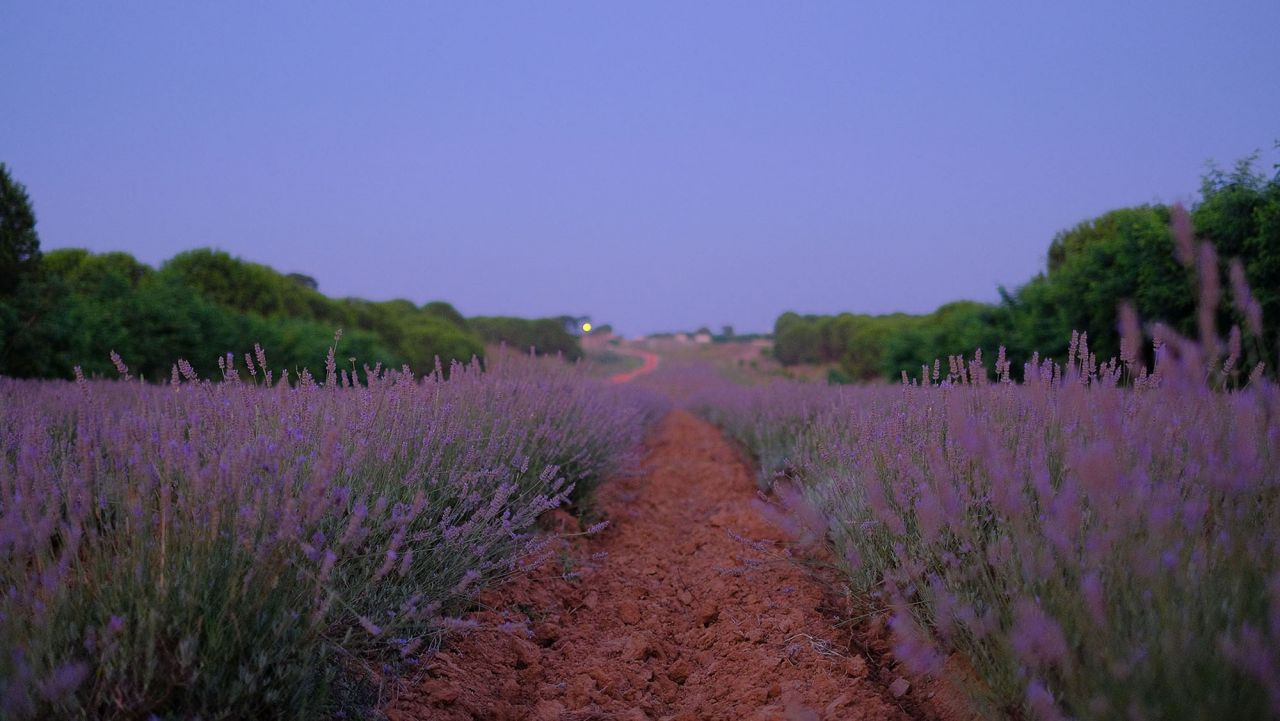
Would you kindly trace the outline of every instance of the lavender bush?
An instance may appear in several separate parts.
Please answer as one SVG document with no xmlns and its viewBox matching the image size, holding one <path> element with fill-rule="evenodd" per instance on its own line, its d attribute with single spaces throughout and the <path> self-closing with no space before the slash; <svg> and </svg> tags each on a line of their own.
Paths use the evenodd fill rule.
<svg viewBox="0 0 1280 721">
<path fill-rule="evenodd" d="M 220 382 L 199 379 L 185 362 L 175 368 L 170 386 L 130 382 L 121 359 L 122 381 L 20 382 L 0 378 L 0 716 L 6 718 L 306 718 L 333 708 L 331 688 L 363 664 L 408 662 L 435 643 L 479 587 L 537 562 L 541 541 L 530 531 L 539 513 L 567 502 L 621 466 L 661 408 L 640 391 L 588 381 L 564 366 L 506 357 L 483 373 L 476 364 L 417 379 L 407 371 L 339 370 L 331 354 L 327 380 L 274 378 L 260 349 L 239 368 L 227 358 Z"/>
</svg>

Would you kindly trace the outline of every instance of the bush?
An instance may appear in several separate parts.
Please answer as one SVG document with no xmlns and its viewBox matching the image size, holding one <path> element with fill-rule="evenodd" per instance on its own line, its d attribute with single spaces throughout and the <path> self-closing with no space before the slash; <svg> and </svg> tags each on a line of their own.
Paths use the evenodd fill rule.
<svg viewBox="0 0 1280 721">
<path fill-rule="evenodd" d="M 191 358 L 202 375 L 217 371 L 213 361 L 230 351 L 260 344 L 273 349 L 274 358 L 295 375 L 304 368 L 316 376 L 323 371 L 323 356 L 338 329 L 344 330 L 341 358 L 356 357 L 395 368 L 407 363 L 418 373 L 433 373 L 438 359 L 446 372 L 453 360 L 465 362 L 483 355 L 484 345 L 449 304 L 434 301 L 420 308 L 408 301 L 369 302 L 356 299 L 333 300 L 317 292 L 313 279 L 295 273 L 290 275 L 216 251 L 200 249 L 179 254 L 157 271 L 122 252 L 95 254 L 79 249 L 60 249 L 37 258 L 39 271 L 23 282 L 14 298 L 0 298 L 0 373 L 21 377 L 69 377 L 75 364 L 91 377 L 112 372 L 108 354 L 114 351 L 130 359 L 135 375 L 158 381 L 168 377 L 174 357 Z"/>
</svg>

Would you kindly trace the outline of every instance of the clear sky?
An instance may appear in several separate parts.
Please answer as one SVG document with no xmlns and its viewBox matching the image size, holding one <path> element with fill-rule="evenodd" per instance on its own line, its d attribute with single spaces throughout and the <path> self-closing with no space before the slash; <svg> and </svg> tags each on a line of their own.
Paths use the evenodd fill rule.
<svg viewBox="0 0 1280 721">
<path fill-rule="evenodd" d="M 766 330 L 779 312 L 923 312 L 956 298 L 995 299 L 997 284 L 1016 286 L 1039 270 L 1053 233 L 1108 209 L 1134 203 L 1193 200 L 1207 160 L 1225 165 L 1258 148 L 1270 169 L 1280 134 L 1280 2 L 1048 2 L 614 3 L 0 2 L 0 155 L 34 198 L 43 246 L 128 251 L 152 265 L 193 246 L 214 246 L 285 271 L 312 274 L 327 294 L 451 301 L 465 314 L 587 315 L 629 334 L 732 323 L 740 331 Z"/>
</svg>

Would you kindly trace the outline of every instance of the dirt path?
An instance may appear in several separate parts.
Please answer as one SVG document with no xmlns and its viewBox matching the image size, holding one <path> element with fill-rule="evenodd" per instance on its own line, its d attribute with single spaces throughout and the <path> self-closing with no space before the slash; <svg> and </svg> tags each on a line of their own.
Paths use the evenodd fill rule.
<svg viewBox="0 0 1280 721">
<path fill-rule="evenodd" d="M 666 418 L 649 445 L 646 475 L 607 484 L 601 500 L 613 526 L 592 538 L 577 538 L 532 577 L 509 584 L 481 599 L 494 610 L 474 614 L 480 628 L 437 656 L 385 711 L 392 721 L 432 719 L 642 720 L 761 719 L 910 719 L 864 658 L 839 642 L 839 632 L 824 615 L 824 596 L 820 586 L 788 562 L 759 563 L 783 538 L 753 507 L 755 488 L 749 472 L 714 427 L 679 410 Z M 732 537 L 733 533 L 763 542 L 755 549 Z M 510 628 L 528 623 L 529 634 L 511 633 Z"/>
<path fill-rule="evenodd" d="M 659 366 L 659 356 L 651 352 L 636 350 L 618 350 L 619 353 L 642 359 L 642 365 L 638 368 L 613 375 L 607 380 L 611 383 L 625 383 L 652 372 Z"/>
</svg>

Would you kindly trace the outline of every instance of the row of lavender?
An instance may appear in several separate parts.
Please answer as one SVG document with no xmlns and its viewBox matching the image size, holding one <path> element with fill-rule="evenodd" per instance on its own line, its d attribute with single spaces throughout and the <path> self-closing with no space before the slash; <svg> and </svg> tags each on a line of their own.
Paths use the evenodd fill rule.
<svg viewBox="0 0 1280 721">
<path fill-rule="evenodd" d="M 758 454 L 763 480 L 788 500 L 800 532 L 826 543 L 855 595 L 890 613 L 898 657 L 917 672 L 946 672 L 967 679 L 978 703 L 994 716 L 1041 718 L 1261 718 L 1280 714 L 1280 388 L 1259 377 L 1234 392 L 1210 389 L 1197 345 L 1174 339 L 1157 347 L 1157 370 L 1121 384 L 1123 365 L 1100 367 L 1085 354 L 1061 368 L 1045 363 L 1027 369 L 1026 382 L 990 381 L 980 365 L 952 360 L 951 367 L 897 387 L 837 389 L 782 383 L 750 389 L 715 383 L 693 405 Z"/>
<path fill-rule="evenodd" d="M 272 379 L 260 350 L 243 377 L 228 366 L 220 383 L 197 379 L 184 363 L 168 387 L 121 381 L 0 382 L 0 718 L 307 718 L 333 711 L 355 668 L 410 662 L 436 642 L 478 587 L 536 564 L 543 541 L 530 530 L 543 510 L 586 500 L 592 484 L 620 469 L 661 407 L 642 392 L 589 381 L 565 365 L 507 357 L 483 372 L 474 365 L 416 380 L 411 374 L 366 368 L 363 377 L 331 367 L 327 383 Z"/>
</svg>

